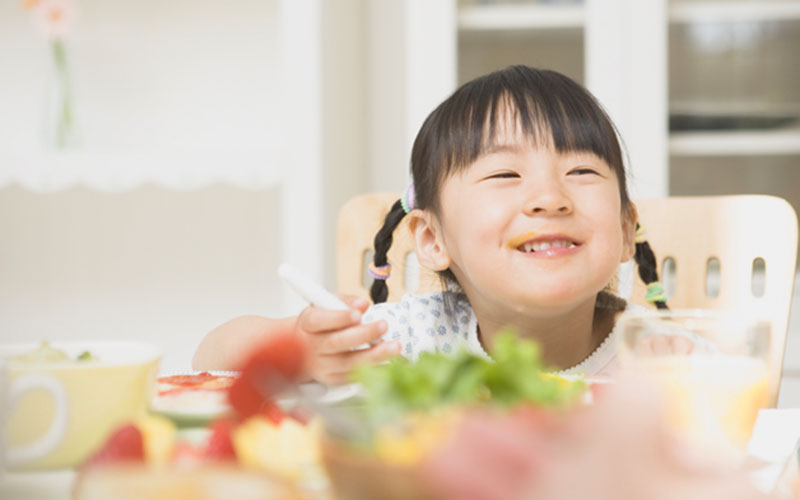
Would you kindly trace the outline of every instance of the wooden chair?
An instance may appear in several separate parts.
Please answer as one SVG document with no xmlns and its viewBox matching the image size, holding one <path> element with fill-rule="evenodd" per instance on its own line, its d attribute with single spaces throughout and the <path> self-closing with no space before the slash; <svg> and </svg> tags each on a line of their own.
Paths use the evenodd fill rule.
<svg viewBox="0 0 800 500">
<path fill-rule="evenodd" d="M 363 297 L 369 299 L 369 289 L 373 279 L 367 274 L 367 266 L 372 259 L 374 238 L 393 203 L 399 199 L 399 195 L 394 193 L 376 193 L 357 196 L 348 201 L 340 210 L 338 226 L 337 271 L 337 290 L 341 293 Z M 413 245 L 407 223 L 407 219 L 403 219 L 395 231 L 393 242 L 387 257 L 393 268 L 387 283 L 389 290 L 388 301 L 398 301 L 405 292 L 420 292 L 441 290 L 441 283 L 435 272 L 413 265 Z"/>
<path fill-rule="evenodd" d="M 668 291 L 668 303 L 671 309 L 690 308 L 723 309 L 746 311 L 767 319 L 771 322 L 770 364 L 770 406 L 776 406 L 794 284 L 798 246 L 798 226 L 797 215 L 789 203 L 778 197 L 759 195 L 734 195 L 736 196 L 680 197 L 636 201 L 640 221 L 658 260 L 658 271 Z M 632 302 L 643 303 L 645 289 L 640 279 L 635 279 Z"/>
<path fill-rule="evenodd" d="M 758 195 L 738 195 L 734 196 L 680 197 L 636 201 L 640 221 L 658 260 L 658 271 L 668 289 L 668 302 L 671 308 L 699 308 L 745 310 L 770 319 L 772 326 L 770 374 L 772 378 L 770 402 L 773 407 L 777 400 L 794 281 L 798 240 L 797 214 L 786 201 L 777 197 Z M 338 288 L 340 292 L 369 298 L 368 286 L 372 282 L 366 272 L 375 235 L 389 209 L 400 195 L 392 193 L 363 195 L 352 199 L 341 209 L 338 228 Z M 398 300 L 406 291 L 429 291 L 441 289 L 440 281 L 434 273 L 409 264 L 413 246 L 404 221 L 395 232 L 388 258 L 394 269 L 388 281 L 390 301 Z M 644 284 L 636 277 L 631 301 L 646 305 Z M 664 277 L 665 261 L 668 273 Z"/>
</svg>

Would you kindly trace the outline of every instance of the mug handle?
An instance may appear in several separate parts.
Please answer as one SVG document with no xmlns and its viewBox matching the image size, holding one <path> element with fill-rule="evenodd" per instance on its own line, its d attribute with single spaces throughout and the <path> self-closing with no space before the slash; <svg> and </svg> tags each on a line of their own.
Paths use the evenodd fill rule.
<svg viewBox="0 0 800 500">
<path fill-rule="evenodd" d="M 68 398 L 63 386 L 57 379 L 51 376 L 40 374 L 20 375 L 10 382 L 9 393 L 9 405 L 8 410 L 10 414 L 24 394 L 35 389 L 43 389 L 51 395 L 55 406 L 53 421 L 47 432 L 40 438 L 32 443 L 13 448 L 9 446 L 6 451 L 6 462 L 11 465 L 20 465 L 37 459 L 46 455 L 56 447 L 63 439 L 67 429 L 68 419 Z"/>
</svg>

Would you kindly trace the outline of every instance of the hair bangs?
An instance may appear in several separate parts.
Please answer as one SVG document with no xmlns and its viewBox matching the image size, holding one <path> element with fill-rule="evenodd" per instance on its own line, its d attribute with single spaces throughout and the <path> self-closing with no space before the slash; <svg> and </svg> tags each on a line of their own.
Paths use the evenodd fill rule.
<svg viewBox="0 0 800 500">
<path fill-rule="evenodd" d="M 605 112 L 591 94 L 571 79 L 554 71 L 538 70 L 523 66 L 514 66 L 483 76 L 461 87 L 435 110 L 424 123 L 418 138 L 425 137 L 427 148 L 414 148 L 412 155 L 412 172 L 415 179 L 434 182 L 437 187 L 443 180 L 467 167 L 492 148 L 510 140 L 517 142 L 525 141 L 535 147 L 551 147 L 559 153 L 591 153 L 604 160 L 616 173 L 619 180 L 623 201 L 627 201 L 624 166 L 617 131 Z M 437 205 L 436 194 L 422 195 L 422 206 Z M 435 173 L 415 166 L 436 165 Z"/>
<path fill-rule="evenodd" d="M 457 132 L 449 137 L 449 157 L 443 159 L 450 172 L 470 164 L 492 147 L 498 145 L 499 136 L 519 138 L 526 141 L 535 147 L 553 147 L 558 153 L 579 152 L 591 152 L 611 165 L 621 165 L 621 156 L 619 151 L 615 128 L 595 100 L 584 92 L 576 92 L 576 84 L 559 74 L 553 73 L 538 75 L 512 73 L 498 75 L 497 82 L 490 81 L 476 88 L 477 96 L 467 96 L 464 105 L 459 107 L 461 116 L 451 116 L 456 120 L 445 129 Z"/>
</svg>

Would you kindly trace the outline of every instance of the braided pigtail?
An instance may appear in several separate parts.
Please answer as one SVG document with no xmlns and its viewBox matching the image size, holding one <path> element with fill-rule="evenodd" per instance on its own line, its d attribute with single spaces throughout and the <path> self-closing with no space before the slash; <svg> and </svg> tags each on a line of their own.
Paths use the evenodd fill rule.
<svg viewBox="0 0 800 500">
<path fill-rule="evenodd" d="M 635 251 L 634 258 L 636 262 L 639 275 L 643 282 L 647 285 L 646 300 L 654 305 L 657 309 L 668 309 L 665 293 L 663 286 L 659 280 L 657 272 L 657 263 L 655 255 L 651 247 L 644 237 L 644 228 L 637 223 L 635 241 Z"/>
<path fill-rule="evenodd" d="M 369 273 L 374 279 L 373 283 L 370 290 L 370 296 L 374 304 L 385 302 L 388 296 L 388 288 L 386 284 L 386 280 L 389 276 L 391 265 L 388 263 L 387 256 L 388 251 L 392 244 L 394 231 L 407 212 L 404 208 L 400 200 L 398 200 L 392 206 L 386 217 L 383 225 L 377 233 L 374 240 L 374 257 L 369 269 Z"/>
</svg>

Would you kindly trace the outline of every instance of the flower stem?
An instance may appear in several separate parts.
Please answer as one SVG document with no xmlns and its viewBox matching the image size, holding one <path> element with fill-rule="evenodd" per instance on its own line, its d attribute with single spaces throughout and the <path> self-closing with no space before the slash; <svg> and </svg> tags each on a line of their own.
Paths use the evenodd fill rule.
<svg viewBox="0 0 800 500">
<path fill-rule="evenodd" d="M 62 40 L 54 40 L 51 44 L 52 48 L 53 58 L 56 71 L 56 84 L 59 88 L 58 96 L 61 101 L 56 103 L 57 109 L 56 122 L 56 148 L 63 149 L 67 147 L 72 125 L 71 92 L 67 66 L 66 49 Z"/>
</svg>

